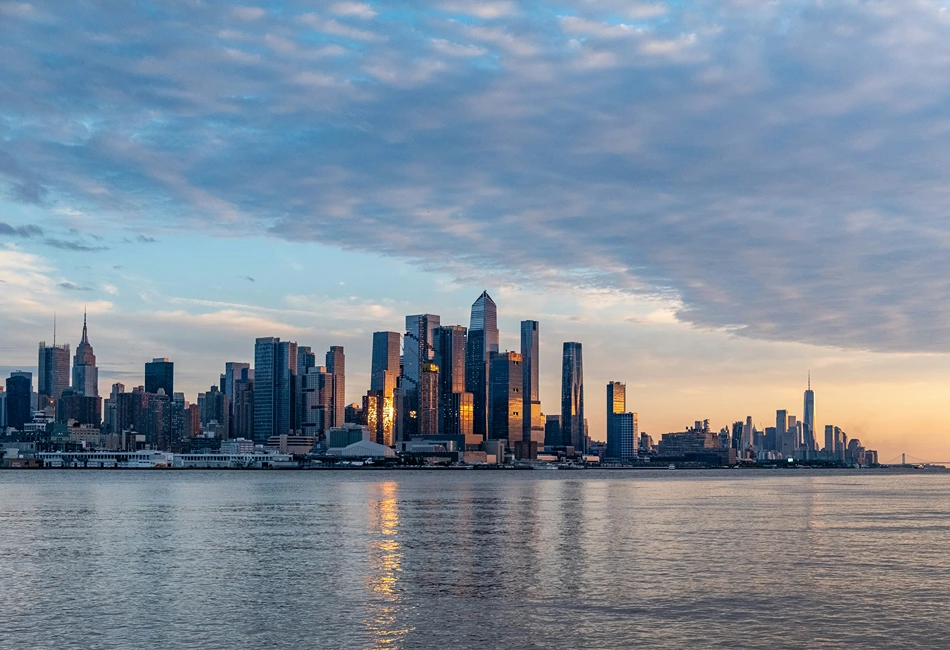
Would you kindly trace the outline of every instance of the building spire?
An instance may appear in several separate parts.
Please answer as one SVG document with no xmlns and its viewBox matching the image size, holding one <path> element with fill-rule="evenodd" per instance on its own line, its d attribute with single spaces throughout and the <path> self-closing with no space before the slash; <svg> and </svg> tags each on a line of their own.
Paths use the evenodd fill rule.
<svg viewBox="0 0 950 650">
<path fill-rule="evenodd" d="M 54 328 L 53 345 L 54 349 L 56 346 L 56 313 L 54 310 Z"/>
<path fill-rule="evenodd" d="M 811 390 L 810 381 L 810 369 L 808 372 L 808 380 L 807 384 L 808 386 L 808 390 Z"/>
<path fill-rule="evenodd" d="M 84 306 L 84 318 L 82 338 L 81 343 L 88 344 L 87 327 L 87 316 L 86 309 Z"/>
</svg>

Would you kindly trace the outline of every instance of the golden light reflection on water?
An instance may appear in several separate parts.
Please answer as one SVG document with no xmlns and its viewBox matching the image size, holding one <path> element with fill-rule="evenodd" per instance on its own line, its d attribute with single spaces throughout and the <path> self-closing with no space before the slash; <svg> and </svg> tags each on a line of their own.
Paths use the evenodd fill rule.
<svg viewBox="0 0 950 650">
<path fill-rule="evenodd" d="M 370 564 L 365 583 L 367 594 L 367 613 L 364 622 L 373 640 L 373 647 L 380 648 L 398 646 L 411 629 L 405 626 L 400 617 L 404 609 L 402 590 L 400 586 L 402 554 L 401 546 L 398 540 L 399 528 L 399 514 L 397 496 L 397 482 L 388 481 L 372 487 L 379 492 L 377 499 L 370 499 L 368 505 L 370 541 L 368 551 Z"/>
</svg>

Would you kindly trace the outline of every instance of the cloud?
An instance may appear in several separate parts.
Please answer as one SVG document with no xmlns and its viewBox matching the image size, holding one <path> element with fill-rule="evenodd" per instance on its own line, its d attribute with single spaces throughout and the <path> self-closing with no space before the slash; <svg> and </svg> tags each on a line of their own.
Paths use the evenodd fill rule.
<svg viewBox="0 0 950 650">
<path fill-rule="evenodd" d="M 377 14 L 369 4 L 358 2 L 338 2 L 330 6 L 330 11 L 336 15 L 349 16 L 365 19 L 373 19 Z"/>
<path fill-rule="evenodd" d="M 89 244 L 81 241 L 71 241 L 54 238 L 45 238 L 44 243 L 48 246 L 62 250 L 77 252 L 94 252 L 108 250 L 109 246 Z"/>
<path fill-rule="evenodd" d="M 270 236 L 404 258 L 460 278 L 507 277 L 540 289 L 601 290 L 657 301 L 682 324 L 750 338 L 886 351 L 950 352 L 950 227 L 946 219 L 950 89 L 934 81 L 950 76 L 950 20 L 937 4 L 904 2 L 632 4 L 618 0 L 569 0 L 563 3 L 451 2 L 394 12 L 358 3 L 328 4 L 316 13 L 242 12 L 203 3 L 146 13 L 133 4 L 104 16 L 84 4 L 31 2 L 43 23 L 7 12 L 10 56 L 0 72 L 0 192 L 21 202 L 75 208 L 100 219 L 103 228 L 167 228 L 210 237 Z M 102 251 L 106 244 L 81 236 L 54 238 L 43 232 L 30 235 L 63 250 Z"/>
<path fill-rule="evenodd" d="M 90 291 L 89 287 L 81 287 L 71 282 L 65 281 L 57 284 L 59 288 L 69 291 Z"/>
<path fill-rule="evenodd" d="M 158 240 L 150 236 L 142 235 L 144 234 L 140 234 L 136 236 L 136 241 L 143 243 L 156 243 Z"/>
<path fill-rule="evenodd" d="M 9 236 L 25 238 L 31 238 L 37 236 L 42 236 L 44 232 L 42 228 L 38 226 L 30 224 L 23 226 L 14 226 L 0 221 L 0 236 Z"/>
</svg>

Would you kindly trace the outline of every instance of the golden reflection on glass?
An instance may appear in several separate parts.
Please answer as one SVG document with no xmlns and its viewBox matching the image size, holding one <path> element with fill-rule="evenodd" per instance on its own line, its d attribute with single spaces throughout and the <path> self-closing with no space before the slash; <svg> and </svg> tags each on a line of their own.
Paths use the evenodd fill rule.
<svg viewBox="0 0 950 650">
<path fill-rule="evenodd" d="M 402 552 L 398 539 L 399 529 L 399 516 L 397 496 L 397 482 L 387 481 L 376 486 L 381 498 L 369 501 L 369 529 L 370 539 L 368 556 L 370 563 L 365 586 L 368 593 L 367 603 L 368 611 L 364 623 L 370 633 L 374 648 L 398 647 L 410 629 L 400 624 L 399 615 L 403 609 L 402 592 L 400 587 Z"/>
</svg>

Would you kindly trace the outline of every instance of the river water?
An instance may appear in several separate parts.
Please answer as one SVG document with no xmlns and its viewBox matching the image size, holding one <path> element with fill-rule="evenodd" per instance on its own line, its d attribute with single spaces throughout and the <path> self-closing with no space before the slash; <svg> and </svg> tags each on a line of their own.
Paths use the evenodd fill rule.
<svg viewBox="0 0 950 650">
<path fill-rule="evenodd" d="M 0 647 L 146 648 L 151 647 L 229 648 L 622 648 L 947 647 L 950 639 L 950 475 L 847 471 L 570 472 L 510 471 L 47 471 L 0 471 Z"/>
</svg>

